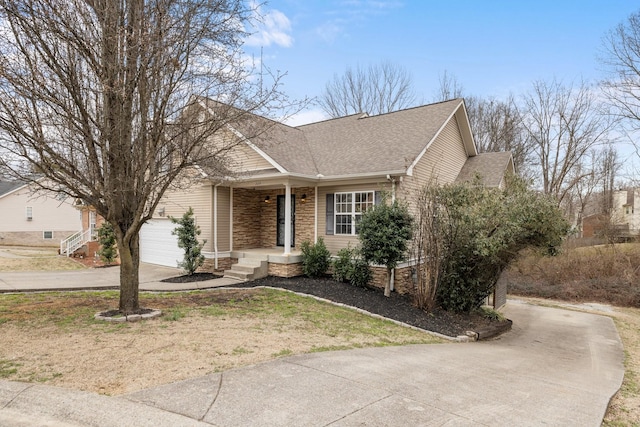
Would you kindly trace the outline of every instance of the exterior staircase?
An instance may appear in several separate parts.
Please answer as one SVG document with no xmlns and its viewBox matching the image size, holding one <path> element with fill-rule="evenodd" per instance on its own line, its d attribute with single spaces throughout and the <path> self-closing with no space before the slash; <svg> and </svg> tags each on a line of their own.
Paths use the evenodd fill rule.
<svg viewBox="0 0 640 427">
<path fill-rule="evenodd" d="M 91 230 L 89 229 L 87 230 L 78 232 L 61 241 L 59 253 L 65 256 L 71 256 L 75 251 L 79 249 L 84 245 L 91 241 Z"/>
<path fill-rule="evenodd" d="M 231 269 L 224 271 L 224 277 L 238 279 L 236 280 L 249 281 L 254 280 L 268 276 L 268 257 L 264 255 L 265 256 L 238 253 L 238 263 L 232 265 Z"/>
</svg>

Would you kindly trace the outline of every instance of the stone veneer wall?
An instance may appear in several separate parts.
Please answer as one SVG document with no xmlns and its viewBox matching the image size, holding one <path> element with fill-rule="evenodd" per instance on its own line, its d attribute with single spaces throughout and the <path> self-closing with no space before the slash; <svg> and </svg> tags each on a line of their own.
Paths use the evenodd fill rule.
<svg viewBox="0 0 640 427">
<path fill-rule="evenodd" d="M 234 189 L 233 194 L 233 246 L 234 250 L 257 248 L 263 247 L 260 237 L 262 224 L 261 221 L 261 204 L 264 197 L 260 198 L 260 193 L 253 190 L 245 189 Z"/>
<path fill-rule="evenodd" d="M 283 277 L 294 277 L 303 275 L 302 268 L 302 263 L 288 264 L 284 264 L 268 263 L 268 274 L 272 276 Z"/>
<path fill-rule="evenodd" d="M 206 258 L 202 266 L 197 269 L 196 272 L 202 272 L 221 273 L 225 270 L 230 269 L 232 265 L 238 262 L 237 258 L 223 257 L 225 258 L 218 258 L 218 267 L 217 271 L 214 267 L 215 265 L 215 260 L 212 258 Z"/>
<path fill-rule="evenodd" d="M 50 247 L 60 247 L 60 241 L 77 232 L 79 230 L 68 230 L 64 231 L 53 231 L 53 239 L 43 239 L 43 231 L 4 232 L 0 232 L 0 245 L 13 246 L 27 246 Z"/>
<path fill-rule="evenodd" d="M 411 275 L 412 269 L 411 267 L 404 267 L 402 268 L 396 268 L 394 283 L 394 290 L 400 294 L 412 294 L 414 291 L 414 287 Z M 387 271 L 385 267 L 370 267 L 373 273 L 373 277 L 370 286 L 383 289 L 385 288 L 387 281 Z"/>
</svg>

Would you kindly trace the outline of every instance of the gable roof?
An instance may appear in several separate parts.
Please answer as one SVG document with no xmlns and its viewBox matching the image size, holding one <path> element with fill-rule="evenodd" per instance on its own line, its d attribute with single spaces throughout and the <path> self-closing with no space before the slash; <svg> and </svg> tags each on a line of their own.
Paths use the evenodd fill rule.
<svg viewBox="0 0 640 427">
<path fill-rule="evenodd" d="M 258 116 L 253 116 L 259 127 L 268 123 L 267 130 L 252 136 L 252 128 L 248 121 L 230 124 L 230 128 L 254 150 L 273 165 L 279 172 L 295 174 L 316 178 L 329 177 L 370 176 L 392 174 L 410 174 L 413 167 L 444 128 L 454 117 L 461 134 L 467 156 L 473 156 L 477 154 L 463 99 L 454 99 L 446 101 L 374 116 L 364 113 L 293 127 Z M 209 108 L 212 114 L 217 102 L 208 100 L 202 103 Z"/>
<path fill-rule="evenodd" d="M 27 185 L 25 182 L 21 181 L 0 181 L 0 198 L 21 188 Z"/>
<path fill-rule="evenodd" d="M 499 187 L 506 173 L 515 171 L 513 162 L 511 152 L 491 152 L 489 153 L 481 153 L 473 157 L 468 157 L 455 182 L 458 183 L 472 181 L 478 173 L 483 184 L 488 187 Z"/>
</svg>

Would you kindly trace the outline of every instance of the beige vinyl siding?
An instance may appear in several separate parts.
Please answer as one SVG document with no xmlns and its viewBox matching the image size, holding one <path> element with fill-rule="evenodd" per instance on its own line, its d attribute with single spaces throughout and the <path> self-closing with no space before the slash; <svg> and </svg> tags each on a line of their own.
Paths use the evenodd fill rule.
<svg viewBox="0 0 640 427">
<path fill-rule="evenodd" d="M 446 184 L 454 182 L 466 161 L 467 156 L 456 118 L 457 117 L 453 116 L 422 157 L 415 166 L 413 170 L 413 176 L 404 177 L 403 182 L 398 185 L 398 194 L 412 205 L 417 193 L 422 187 L 433 179 L 440 185 Z"/>
<path fill-rule="evenodd" d="M 262 170 L 273 169 L 273 166 L 263 157 L 250 147 L 244 143 L 235 147 L 230 151 L 229 156 L 232 168 L 237 171 L 242 172 L 257 171 Z"/>
<path fill-rule="evenodd" d="M 68 197 L 61 200 L 56 199 L 56 193 L 33 193 L 27 186 L 7 195 L 0 199 L 0 232 L 33 232 L 41 234 L 45 231 L 54 231 L 53 240 L 58 241 L 66 237 L 71 233 L 81 230 L 81 212 L 73 207 L 73 199 Z M 27 221 L 27 207 L 31 207 L 32 219 Z"/>
<path fill-rule="evenodd" d="M 196 224 L 200 227 L 201 233 L 199 240 L 208 240 L 202 250 L 209 252 L 213 250 L 212 221 L 211 215 L 212 199 L 212 189 L 210 184 L 195 184 L 191 187 L 186 189 L 176 190 L 170 190 L 165 193 L 154 216 L 159 219 L 158 210 L 164 207 L 165 211 L 165 216 L 170 216 L 179 218 L 187 211 L 189 207 L 193 208 Z"/>
<path fill-rule="evenodd" d="M 217 187 L 217 229 L 218 251 L 230 251 L 230 187 Z M 213 214 L 212 215 L 212 220 L 211 225 L 212 229 L 211 238 L 212 246 L 213 244 Z M 213 200 L 212 198 L 211 212 L 214 213 L 213 206 Z"/>
<path fill-rule="evenodd" d="M 353 248 L 359 244 L 358 236 L 336 235 L 326 235 L 326 195 L 330 193 L 369 191 L 391 191 L 390 185 L 385 182 L 378 183 L 351 185 L 344 185 L 332 187 L 322 187 L 318 188 L 318 236 L 323 238 L 328 250 L 334 255 L 341 249 L 349 246 Z"/>
<path fill-rule="evenodd" d="M 229 131 L 225 131 L 211 137 L 209 141 L 215 147 L 214 150 L 227 149 L 224 153 L 226 164 L 232 170 L 242 173 L 272 169 L 274 168 L 265 158 L 245 142 L 239 142 L 238 137 Z"/>
</svg>

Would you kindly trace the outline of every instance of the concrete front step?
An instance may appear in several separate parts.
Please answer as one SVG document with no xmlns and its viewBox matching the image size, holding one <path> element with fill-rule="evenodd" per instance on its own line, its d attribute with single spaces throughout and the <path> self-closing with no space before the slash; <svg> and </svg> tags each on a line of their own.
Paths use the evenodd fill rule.
<svg viewBox="0 0 640 427">
<path fill-rule="evenodd" d="M 228 277 L 247 281 L 262 278 L 268 276 L 268 261 L 263 258 L 251 258 L 246 257 L 242 258 L 238 258 L 238 263 L 232 266 L 230 270 L 225 270 L 224 277 Z"/>
</svg>

